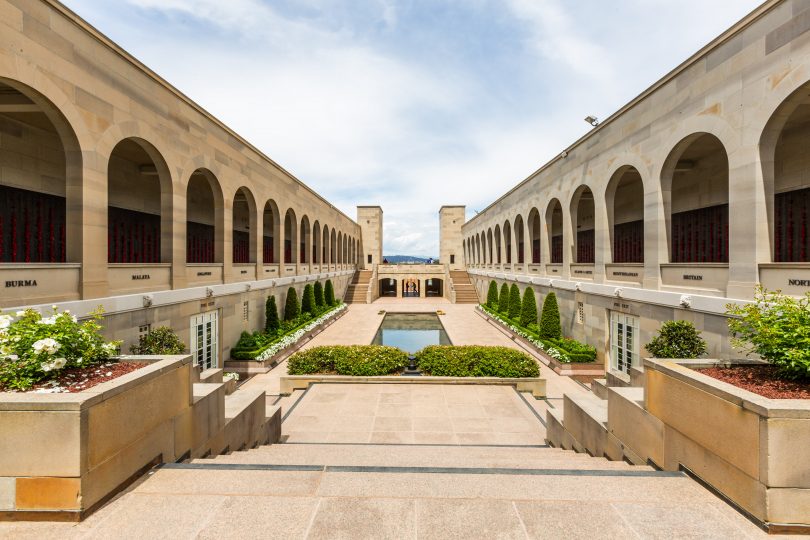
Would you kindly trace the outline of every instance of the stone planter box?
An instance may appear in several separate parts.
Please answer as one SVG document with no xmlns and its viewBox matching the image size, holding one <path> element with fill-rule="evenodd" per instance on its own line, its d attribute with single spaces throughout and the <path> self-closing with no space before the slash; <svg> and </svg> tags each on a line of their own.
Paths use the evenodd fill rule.
<svg viewBox="0 0 810 540">
<path fill-rule="evenodd" d="M 463 385 L 506 385 L 515 387 L 518 392 L 531 392 L 535 398 L 542 398 L 546 396 L 546 380 L 541 378 L 508 378 L 486 377 L 448 377 L 426 376 L 401 376 L 397 375 L 360 377 L 356 376 L 326 375 L 312 374 L 314 375 L 281 375 L 280 380 L 280 393 L 286 396 L 299 389 L 306 389 L 313 383 L 337 383 L 356 384 L 360 383 L 373 384 L 440 384 Z"/>
<path fill-rule="evenodd" d="M 538 356 L 544 359 L 549 367 L 556 373 L 562 376 L 568 376 L 585 383 L 588 383 L 595 379 L 604 377 L 605 373 L 604 364 L 599 362 L 581 363 L 563 363 L 550 356 L 544 351 L 536 346 L 534 343 L 522 336 L 513 332 L 509 327 L 499 320 L 493 317 L 481 309 L 477 309 L 476 312 L 490 322 L 496 325 L 504 331 L 509 334 L 512 340 L 519 342 L 525 347 L 530 349 Z"/>
<path fill-rule="evenodd" d="M 330 326 L 348 312 L 344 309 L 336 315 L 332 317 L 319 326 L 306 333 L 294 344 L 287 348 L 280 351 L 273 356 L 267 359 L 259 361 L 255 360 L 243 360 L 229 359 L 225 361 L 226 370 L 242 374 L 256 374 L 265 373 L 288 358 L 314 337 Z"/>
<path fill-rule="evenodd" d="M 810 399 L 776 400 L 766 398 L 696 372 L 692 368 L 712 367 L 729 364 L 721 361 L 701 360 L 697 361 L 644 359 L 645 379 L 644 408 L 662 423 L 660 440 L 655 441 L 663 460 L 658 464 L 668 471 L 684 468 L 721 493 L 740 508 L 768 526 L 770 532 L 810 532 Z"/>
<path fill-rule="evenodd" d="M 145 469 L 157 463 L 174 461 L 188 449 L 191 443 L 190 430 L 185 430 L 183 420 L 191 408 L 192 384 L 190 356 L 162 357 L 148 366 L 80 393 L 64 394 L 0 393 L 0 519 L 23 519 L 78 520 Z"/>
</svg>

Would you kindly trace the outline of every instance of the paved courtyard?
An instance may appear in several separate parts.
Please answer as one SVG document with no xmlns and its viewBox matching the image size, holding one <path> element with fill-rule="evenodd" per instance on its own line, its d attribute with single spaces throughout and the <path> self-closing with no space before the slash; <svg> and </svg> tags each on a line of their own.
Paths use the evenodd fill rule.
<svg viewBox="0 0 810 540">
<path fill-rule="evenodd" d="M 170 464 L 154 470 L 81 524 L 49 523 L 0 523 L 0 538 L 73 539 L 141 538 L 145 539 L 250 538 L 392 538 L 520 538 L 765 538 L 765 534 L 724 502 L 681 473 L 663 472 L 545 446 L 543 418 L 547 407 L 561 406 L 561 392 L 588 392 L 587 388 L 542 366 L 541 375 L 548 379 L 549 398 L 541 401 L 506 386 L 395 384 L 318 384 L 283 399 L 285 419 L 282 425 L 283 443 L 186 463 Z M 454 344 L 475 343 L 521 347 L 475 313 L 473 306 L 410 300 L 351 306 L 346 315 L 306 345 L 369 343 L 383 318 L 379 311 L 447 311 L 441 320 Z M 284 364 L 245 383 L 265 390 L 269 401 L 277 398 L 279 376 L 287 371 Z"/>
</svg>

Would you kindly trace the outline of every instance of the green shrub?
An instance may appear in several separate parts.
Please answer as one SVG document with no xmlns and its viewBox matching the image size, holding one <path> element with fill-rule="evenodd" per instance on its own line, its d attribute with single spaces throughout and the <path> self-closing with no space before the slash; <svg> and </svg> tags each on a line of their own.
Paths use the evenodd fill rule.
<svg viewBox="0 0 810 540">
<path fill-rule="evenodd" d="M 286 300 L 284 318 L 285 321 L 293 321 L 297 319 L 300 314 L 300 306 L 296 290 L 292 286 L 288 290 Z"/>
<path fill-rule="evenodd" d="M 332 284 L 331 280 L 327 280 L 325 286 L 324 294 L 325 298 L 325 302 L 327 306 L 335 306 L 336 302 L 333 284 Z"/>
<path fill-rule="evenodd" d="M 498 289 L 497 284 L 493 279 L 489 285 L 486 305 L 492 309 L 497 309 L 498 303 Z"/>
<path fill-rule="evenodd" d="M 690 321 L 679 320 L 664 322 L 657 334 L 645 347 L 649 354 L 657 358 L 688 359 L 698 358 L 707 352 L 706 342 L 701 337 L 700 333 Z"/>
<path fill-rule="evenodd" d="M 498 312 L 504 315 L 508 315 L 509 307 L 510 290 L 508 284 L 504 283 L 501 288 L 499 296 L 498 305 Z"/>
<path fill-rule="evenodd" d="M 754 303 L 745 305 L 728 304 L 726 313 L 732 317 L 727 320 L 732 337 L 732 345 L 748 354 L 755 353 L 776 367 L 780 376 L 789 379 L 810 379 L 810 292 L 801 298 L 794 298 L 783 294 L 779 291 L 770 292 L 758 286 Z"/>
<path fill-rule="evenodd" d="M 597 354 L 596 348 L 590 345 L 582 343 L 572 338 L 562 338 L 558 339 L 551 339 L 542 341 L 545 345 L 554 347 L 564 353 L 568 357 L 568 361 L 574 363 L 584 363 L 595 362 Z"/>
<path fill-rule="evenodd" d="M 307 284 L 304 289 L 302 297 L 301 309 L 302 313 L 308 313 L 310 317 L 315 315 L 317 311 L 316 308 L 313 285 Z"/>
<path fill-rule="evenodd" d="M 537 362 L 523 352 L 505 347 L 469 346 L 427 346 L 415 355 L 419 368 L 425 375 L 463 377 L 493 377 L 516 378 L 539 377 L 539 368 Z"/>
<path fill-rule="evenodd" d="M 138 355 L 176 355 L 184 353 L 186 349 L 184 344 L 173 330 L 170 327 L 162 326 L 150 330 L 147 334 L 140 336 L 138 344 L 130 347 L 130 353 Z"/>
<path fill-rule="evenodd" d="M 319 373 L 358 376 L 372 376 L 387 375 L 400 372 L 408 365 L 408 354 L 401 350 L 391 347 L 375 345 L 365 345 L 361 346 L 327 346 L 317 347 L 293 354 L 288 361 L 288 374 L 293 375 L 302 375 Z"/>
<path fill-rule="evenodd" d="M 279 317 L 275 297 L 271 295 L 267 297 L 265 308 L 265 313 L 266 317 L 265 324 L 265 331 L 270 334 L 276 335 L 280 327 Z"/>
<path fill-rule="evenodd" d="M 519 287 L 515 284 L 513 284 L 510 289 L 508 317 L 514 321 L 518 321 L 520 317 L 521 311 L 521 297 Z"/>
<path fill-rule="evenodd" d="M 314 285 L 314 293 L 315 303 L 316 307 L 322 310 L 325 306 L 324 292 L 323 287 L 320 281 L 316 281 Z"/>
<path fill-rule="evenodd" d="M 549 292 L 544 301 L 539 326 L 539 337 L 542 339 L 560 339 L 562 336 L 562 331 L 559 310 L 555 293 Z"/>
<path fill-rule="evenodd" d="M 520 316 L 520 325 L 530 330 L 534 330 L 530 327 L 533 325 L 537 328 L 538 315 L 536 302 L 534 292 L 531 287 L 526 287 L 523 297 Z"/>
</svg>

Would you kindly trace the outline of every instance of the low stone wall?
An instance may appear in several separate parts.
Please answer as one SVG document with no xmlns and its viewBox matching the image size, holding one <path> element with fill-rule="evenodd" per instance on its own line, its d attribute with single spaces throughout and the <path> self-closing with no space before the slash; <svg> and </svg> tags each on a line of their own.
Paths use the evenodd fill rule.
<svg viewBox="0 0 810 540">
<path fill-rule="evenodd" d="M 810 532 L 810 407 L 810 400 L 773 400 L 752 393 L 694 371 L 693 367 L 706 367 L 726 362 L 644 359 L 645 386 L 643 408 L 624 407 L 624 421 L 634 425 L 636 429 L 620 429 L 613 413 L 609 419 L 610 430 L 638 456 L 652 459 L 665 470 L 676 470 L 683 467 L 717 490 L 755 518 L 770 525 L 772 532 L 794 529 Z M 610 413 L 619 407 L 609 400 Z M 610 395 L 619 402 L 621 390 Z"/>
<path fill-rule="evenodd" d="M 356 384 L 360 383 L 375 384 L 438 384 L 461 385 L 503 385 L 514 386 L 518 392 L 531 392 L 535 398 L 542 398 L 546 396 L 546 380 L 541 378 L 513 378 L 479 377 L 395 376 L 375 376 L 365 377 L 330 375 L 288 375 L 280 377 L 280 393 L 286 396 L 299 389 L 306 389 L 313 383 L 341 383 Z"/>
<path fill-rule="evenodd" d="M 68 394 L 0 393 L 0 520 L 80 520 L 133 479 L 155 464 L 220 452 L 245 446 L 276 441 L 279 436 L 273 422 L 280 424 L 279 410 L 267 411 L 263 395 L 258 397 L 261 407 L 227 408 L 223 383 L 196 383 L 200 376 L 188 355 L 164 357 L 129 357 L 134 360 L 152 362 L 148 366 L 83 392 Z M 233 422 L 249 411 L 248 422 Z"/>
</svg>

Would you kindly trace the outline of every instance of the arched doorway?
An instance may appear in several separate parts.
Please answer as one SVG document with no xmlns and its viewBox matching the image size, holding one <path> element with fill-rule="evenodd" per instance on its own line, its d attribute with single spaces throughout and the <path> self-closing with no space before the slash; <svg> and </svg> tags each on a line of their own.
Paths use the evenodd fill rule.
<svg viewBox="0 0 810 540">
<path fill-rule="evenodd" d="M 246 187 L 240 187 L 234 195 L 232 221 L 232 237 L 233 263 L 239 264 L 256 263 L 255 244 L 252 239 L 252 231 L 256 231 L 256 207 L 254 198 Z"/>
<path fill-rule="evenodd" d="M 108 164 L 108 263 L 150 263 L 171 262 L 171 181 L 168 169 L 162 157 L 150 143 L 141 139 L 131 138 L 120 141 L 113 149 Z M 169 218 L 162 219 L 167 213 Z"/>
<path fill-rule="evenodd" d="M 606 201 L 612 252 L 612 263 L 644 263 L 644 191 L 642 179 L 637 169 L 631 166 L 626 166 L 621 168 L 614 174 L 609 183 L 606 192 Z"/>
<path fill-rule="evenodd" d="M 292 209 L 288 209 L 285 215 L 284 230 L 284 264 L 294 264 L 297 262 L 296 258 L 295 247 L 297 243 L 297 221 L 295 213 Z"/>
<path fill-rule="evenodd" d="M 187 263 L 223 263 L 222 225 L 223 215 L 222 193 L 216 177 L 209 171 L 205 169 L 198 169 L 191 175 L 187 189 Z"/>
<path fill-rule="evenodd" d="M 575 232 L 574 239 L 575 243 L 573 257 L 574 263 L 587 264 L 593 264 L 595 260 L 595 214 L 594 197 L 590 188 L 583 186 L 576 190 L 571 202 L 571 213 L 572 227 Z"/>
<path fill-rule="evenodd" d="M 392 278 L 383 278 L 379 280 L 379 297 L 397 297 L 397 280 Z"/>
<path fill-rule="evenodd" d="M 511 226 L 509 221 L 505 221 L 503 227 L 503 231 L 505 254 L 505 260 L 506 264 L 512 264 L 512 233 Z"/>
<path fill-rule="evenodd" d="M 420 284 L 418 279 L 414 278 L 407 278 L 402 280 L 402 297 L 420 297 Z"/>
<path fill-rule="evenodd" d="M 81 262 L 82 232 L 82 156 L 76 136 L 66 119 L 52 103 L 34 90 L 18 82 L 0 78 L 0 101 L 6 105 L 0 113 L 0 121 L 4 126 L 2 134 L 3 141 L 0 162 L 3 173 L 0 177 L 0 262 L 12 263 L 50 263 Z"/>
<path fill-rule="evenodd" d="M 438 278 L 428 278 L 425 282 L 425 297 L 443 297 L 443 280 Z"/>
<path fill-rule="evenodd" d="M 550 259 L 551 264 L 563 264 L 563 216 L 561 203 L 555 198 L 550 202 L 546 212 L 546 219 L 550 250 Z"/>
<path fill-rule="evenodd" d="M 662 175 L 662 191 L 667 219 L 670 250 L 670 261 L 674 263 L 727 263 L 729 246 L 728 181 L 729 176 L 727 152 L 716 136 L 706 133 L 697 133 L 683 139 L 673 150 L 667 159 Z"/>
<path fill-rule="evenodd" d="M 529 212 L 528 221 L 531 250 L 531 260 L 532 264 L 539 264 L 541 261 L 541 221 L 539 211 L 535 208 L 531 208 L 533 209 Z"/>
<path fill-rule="evenodd" d="M 522 265 L 525 261 L 524 256 L 524 225 L 522 216 L 518 215 L 514 221 L 515 232 L 517 253 L 517 263 Z"/>
<path fill-rule="evenodd" d="M 280 218 L 277 203 L 271 199 L 265 202 L 263 218 L 263 260 L 264 264 L 273 264 L 278 263 Z"/>
<path fill-rule="evenodd" d="M 310 263 L 309 245 L 311 241 L 311 236 L 309 218 L 305 215 L 301 218 L 300 231 L 300 255 L 299 262 L 304 263 Z"/>
</svg>

